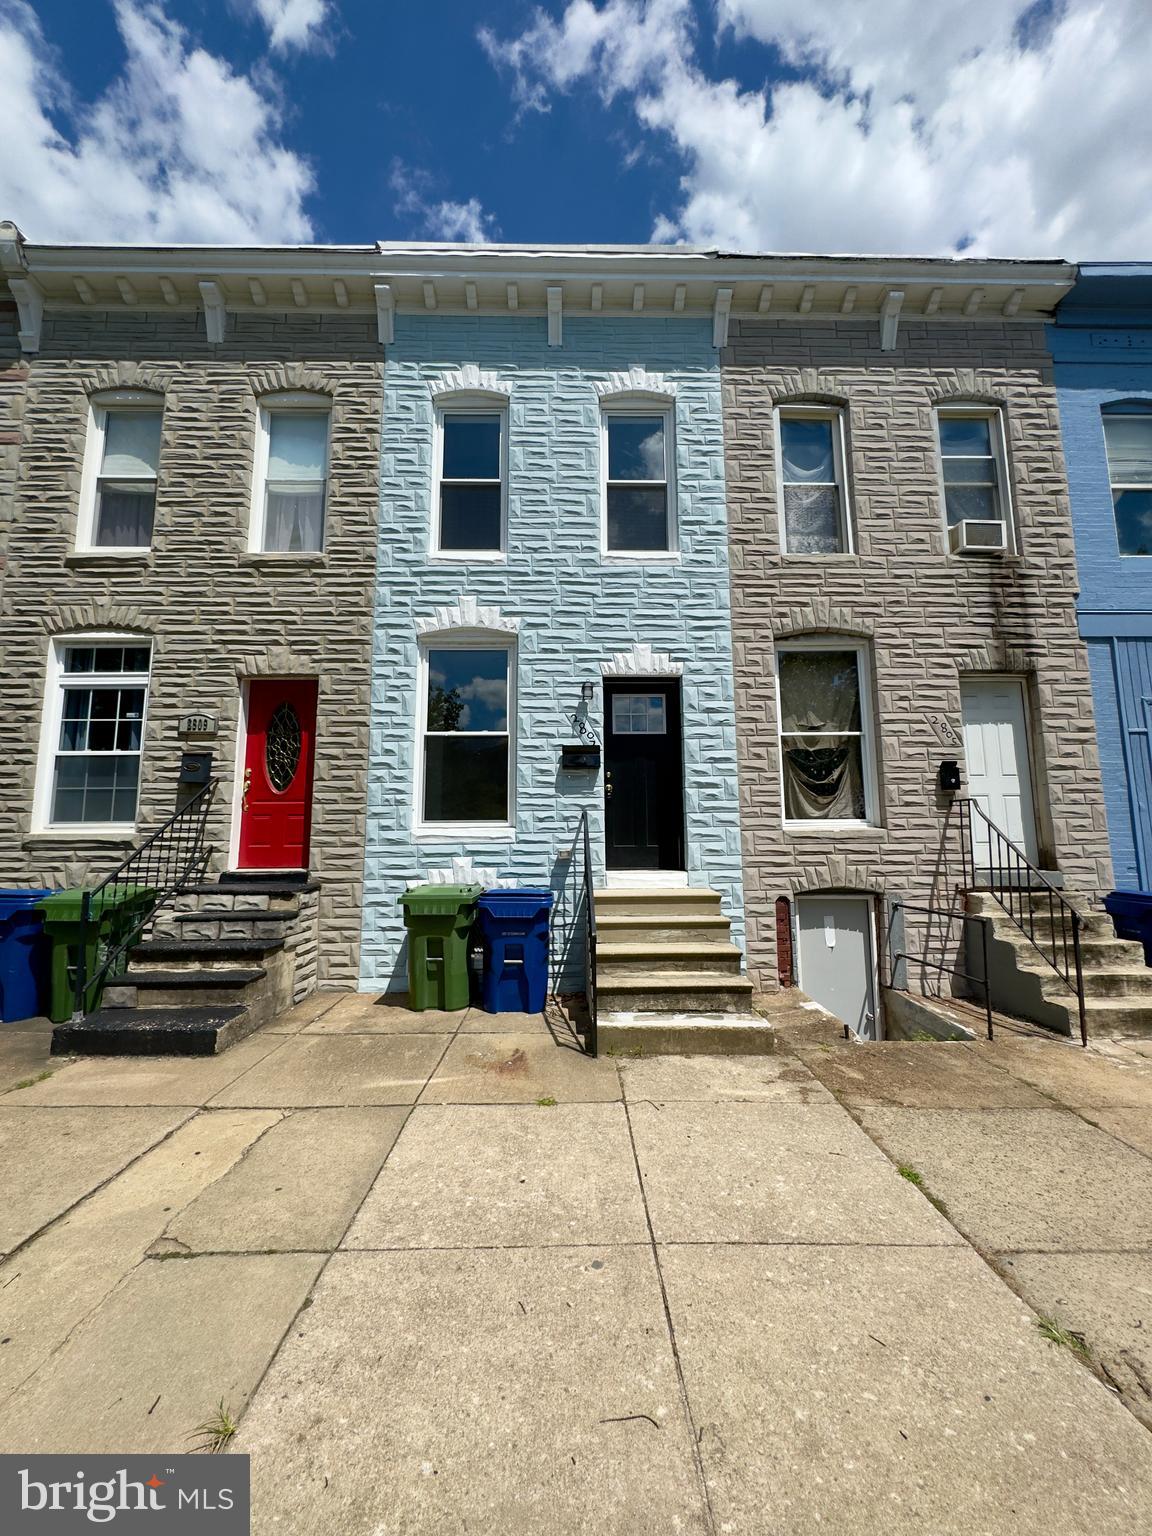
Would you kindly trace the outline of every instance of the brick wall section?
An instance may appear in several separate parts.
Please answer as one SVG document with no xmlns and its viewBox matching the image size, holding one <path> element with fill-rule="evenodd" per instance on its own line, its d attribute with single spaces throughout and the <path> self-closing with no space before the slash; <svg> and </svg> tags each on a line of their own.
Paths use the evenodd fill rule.
<svg viewBox="0 0 1152 1536">
<path fill-rule="evenodd" d="M 946 803 L 935 790 L 939 761 L 964 752 L 941 745 L 928 718 L 939 713 L 961 730 L 960 678 L 965 671 L 1013 671 L 1027 678 L 1042 857 L 1064 872 L 1069 887 L 1096 895 L 1112 884 L 1087 661 L 1075 624 L 1076 575 L 1057 407 L 1042 327 L 1010 323 L 903 324 L 895 352 L 880 351 L 876 322 L 811 323 L 734 321 L 723 364 L 742 835 L 750 971 L 766 991 L 776 987 L 775 899 L 830 888 L 901 895 L 910 902 L 946 901 L 958 875 L 957 839 L 947 834 Z M 872 654 L 881 826 L 855 831 L 783 830 L 776 724 L 775 641 L 779 638 L 839 631 L 866 639 Z M 774 406 L 803 398 L 843 403 L 857 556 L 836 558 L 781 555 L 776 488 Z M 999 559 L 953 557 L 946 550 L 933 405 L 948 398 L 999 402 L 1003 407 L 1020 555 Z M 926 941 L 909 918 L 911 948 Z"/>
<path fill-rule="evenodd" d="M 278 314 L 229 316 L 225 344 L 210 347 L 195 313 L 74 312 L 46 315 L 42 350 L 30 365 L 18 482 L 10 507 L 12 523 L 2 610 L 3 749 L 0 753 L 0 850 L 4 881 L 74 882 L 109 869 L 133 846 L 129 841 L 31 834 L 31 814 L 49 636 L 98 627 L 148 635 L 153 641 L 153 669 L 142 779 L 140 825 L 157 825 L 173 808 L 181 747 L 177 717 L 190 710 L 212 710 L 221 717 L 214 764 L 222 783 L 210 826 L 217 868 L 227 862 L 231 827 L 241 681 L 259 675 L 318 675 L 320 685 L 311 865 L 320 877 L 318 974 L 321 982 L 353 984 L 358 974 L 372 605 L 383 362 L 372 319 L 351 316 Z M 154 545 L 148 557 L 76 556 L 74 550 L 89 393 L 123 385 L 163 390 L 165 401 Z M 247 549 L 258 394 L 301 387 L 330 393 L 333 403 L 326 550 L 322 558 L 252 556 Z"/>
<path fill-rule="evenodd" d="M 395 346 L 388 350 L 362 973 L 364 988 L 406 986 L 403 929 L 397 900 L 407 884 L 465 855 L 518 881 L 553 885 L 559 899 L 553 950 L 563 952 L 574 890 L 568 863 L 556 855 L 570 846 L 582 809 L 589 810 L 594 861 L 602 878 L 604 807 L 602 775 L 559 771 L 560 745 L 575 737 L 565 715 L 579 708 L 582 681 L 597 683 L 591 723 L 602 729 L 601 663 L 643 641 L 683 664 L 686 854 L 690 882 L 720 890 L 736 944 L 743 942 L 719 367 L 707 321 L 622 317 L 564 319 L 563 346 L 550 348 L 543 317 L 429 317 L 398 315 Z M 467 595 L 521 621 L 517 644 L 516 841 L 418 841 L 412 836 L 418 643 L 416 620 Z M 675 391 L 675 442 L 681 555 L 675 562 L 606 562 L 600 555 L 600 404 L 595 385 L 636 364 L 663 376 Z M 509 552 L 505 564 L 428 559 L 433 488 L 434 386 L 466 362 L 494 372 L 509 396 Z"/>
</svg>

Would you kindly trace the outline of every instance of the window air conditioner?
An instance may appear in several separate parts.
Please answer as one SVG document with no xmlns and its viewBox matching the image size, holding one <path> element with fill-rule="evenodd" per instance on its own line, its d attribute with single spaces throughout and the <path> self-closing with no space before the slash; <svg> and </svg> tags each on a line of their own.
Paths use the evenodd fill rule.
<svg viewBox="0 0 1152 1536">
<path fill-rule="evenodd" d="M 999 553 L 1006 551 L 1008 547 L 1006 524 L 1001 520 L 980 520 L 966 519 L 952 526 L 949 531 L 950 547 L 953 552 Z"/>
</svg>

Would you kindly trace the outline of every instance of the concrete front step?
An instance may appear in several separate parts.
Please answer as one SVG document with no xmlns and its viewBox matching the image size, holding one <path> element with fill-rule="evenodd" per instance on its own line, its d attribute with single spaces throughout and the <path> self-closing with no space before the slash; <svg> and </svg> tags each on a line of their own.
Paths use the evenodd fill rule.
<svg viewBox="0 0 1152 1536">
<path fill-rule="evenodd" d="M 1086 998 L 1086 1015 L 1089 1038 L 1119 1034 L 1152 1037 L 1152 1006 L 1142 1005 L 1122 998 Z M 1074 999 L 1070 999 L 1069 1019 L 1071 1033 L 1077 1033 L 1079 1026 Z"/>
<path fill-rule="evenodd" d="M 180 938 L 156 937 L 134 947 L 130 952 L 129 976 L 137 965 L 153 967 L 161 964 L 170 971 L 189 969 L 211 971 L 233 968 L 238 964 L 257 964 L 284 949 L 284 939 L 268 936 L 206 940 L 198 938 Z"/>
<path fill-rule="evenodd" d="M 747 1012 L 678 1014 L 643 1012 L 601 1013 L 597 1030 L 597 1048 L 600 1055 L 630 1055 L 641 1056 L 706 1054 L 734 1055 L 771 1054 L 778 1047 L 777 1032 L 763 1017 Z"/>
<path fill-rule="evenodd" d="M 268 974 L 262 966 L 229 969 L 205 970 L 183 969 L 171 971 L 132 969 L 112 987 L 105 988 L 104 1007 L 120 1009 L 143 1008 L 177 1008 L 191 1005 L 222 1007 L 248 1003 L 248 994 L 254 992 Z"/>
<path fill-rule="evenodd" d="M 1081 941 L 1081 956 L 1084 972 L 1114 969 L 1127 971 L 1139 969 L 1144 964 L 1142 946 L 1136 942 L 1117 939 L 1110 940 L 1092 937 Z M 994 930 L 996 939 L 1012 947 L 1019 956 L 1022 965 L 1042 966 L 1041 953 L 1050 953 L 1051 945 L 1038 935 L 1035 944 L 1010 922 L 996 923 Z M 1074 965 L 1073 947 L 1069 940 L 1068 947 L 1069 966 Z M 1063 944 L 1057 946 L 1058 958 L 1063 959 Z"/>
<path fill-rule="evenodd" d="M 715 916 L 686 914 L 626 915 L 596 912 L 597 932 L 602 942 L 656 945 L 665 943 L 710 944 L 727 944 L 730 931 L 730 920 L 721 914 Z"/>
<path fill-rule="evenodd" d="M 670 942 L 628 943 L 599 941 L 597 949 L 597 978 L 602 987 L 617 978 L 625 979 L 638 971 L 650 971 L 655 965 L 662 971 L 713 972 L 720 976 L 740 973 L 742 954 L 739 948 L 731 944 Z"/>
<path fill-rule="evenodd" d="M 1066 931 L 1071 941 L 1071 924 L 1069 916 L 1058 911 L 1050 918 L 1046 900 L 1042 907 L 1032 908 L 1033 914 L 1030 922 L 1027 912 L 1017 911 L 1025 929 L 1035 934 L 1037 938 L 1050 938 L 1055 933 L 1059 935 Z M 967 910 L 971 915 L 989 917 L 1019 931 L 1017 922 L 1004 906 L 990 893 L 974 892 L 967 897 Z M 1114 940 L 1116 936 L 1113 921 L 1109 914 L 1097 911 L 1081 912 L 1081 937 Z"/>
<path fill-rule="evenodd" d="M 594 892 L 594 903 L 598 924 L 602 916 L 682 916 L 687 915 L 722 916 L 720 893 L 704 888 L 653 888 L 607 889 Z"/>
<path fill-rule="evenodd" d="M 597 992 L 599 1007 L 602 1012 L 646 1012 L 667 1014 L 720 1013 L 745 1012 L 749 1011 L 753 990 L 752 982 L 744 976 L 689 971 L 657 969 L 658 957 L 654 955 L 652 969 L 606 979 L 598 971 Z"/>
<path fill-rule="evenodd" d="M 53 1031 L 51 1053 L 123 1056 L 154 1055 L 215 1055 L 252 1032 L 259 1020 L 242 1005 L 173 1008 L 101 1009 L 89 1014 L 78 1024 L 61 1024 Z"/>
</svg>

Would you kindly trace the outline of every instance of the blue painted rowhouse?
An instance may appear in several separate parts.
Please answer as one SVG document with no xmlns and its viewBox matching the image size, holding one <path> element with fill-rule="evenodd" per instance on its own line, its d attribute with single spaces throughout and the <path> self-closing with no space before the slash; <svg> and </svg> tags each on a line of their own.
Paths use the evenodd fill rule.
<svg viewBox="0 0 1152 1536">
<path fill-rule="evenodd" d="M 1049 328 L 1064 441 L 1079 580 L 1078 621 L 1090 658 L 1096 720 L 1116 889 L 1107 902 L 1121 936 L 1141 939 L 1152 964 L 1152 263 L 1091 263 L 1082 265 L 1075 286 L 1058 307 L 1055 324 Z"/>
</svg>

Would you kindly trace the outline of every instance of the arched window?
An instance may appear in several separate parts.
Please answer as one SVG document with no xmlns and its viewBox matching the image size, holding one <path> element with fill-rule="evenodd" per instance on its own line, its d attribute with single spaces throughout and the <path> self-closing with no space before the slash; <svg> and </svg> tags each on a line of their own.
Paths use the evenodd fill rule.
<svg viewBox="0 0 1152 1536">
<path fill-rule="evenodd" d="M 92 395 L 82 482 L 80 515 L 77 532 L 77 548 L 81 551 L 145 551 L 152 545 L 164 396 L 151 390 L 115 389 Z"/>
<path fill-rule="evenodd" d="M 327 395 L 295 391 L 266 395 L 260 399 L 253 495 L 250 548 L 255 551 L 297 554 L 322 551 L 324 544 L 326 490 L 328 477 L 331 400 Z"/>
<path fill-rule="evenodd" d="M 867 646 L 849 637 L 832 635 L 790 640 L 777 645 L 779 731 L 784 824 L 798 826 L 818 822 L 843 827 L 873 824 L 877 815 L 876 779 L 872 733 L 871 685 Z"/>
<path fill-rule="evenodd" d="M 1136 399 L 1111 403 L 1103 408 L 1103 423 L 1119 551 L 1122 556 L 1152 556 L 1152 399 Z"/>
<path fill-rule="evenodd" d="M 781 511 L 781 548 L 788 554 L 851 554 L 853 545 L 847 478 L 843 411 L 834 405 L 799 403 L 779 406 L 777 413 L 778 459 L 778 492 Z"/>
</svg>

